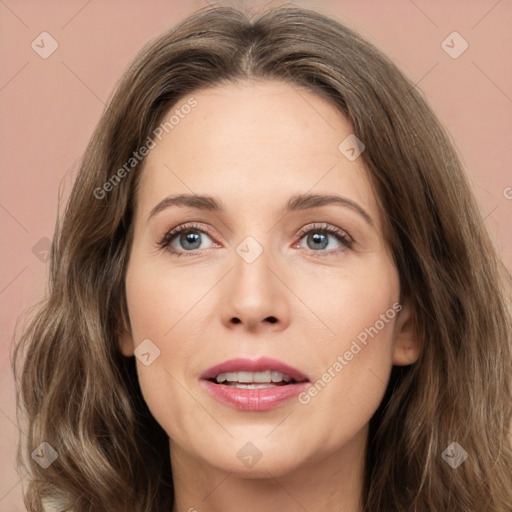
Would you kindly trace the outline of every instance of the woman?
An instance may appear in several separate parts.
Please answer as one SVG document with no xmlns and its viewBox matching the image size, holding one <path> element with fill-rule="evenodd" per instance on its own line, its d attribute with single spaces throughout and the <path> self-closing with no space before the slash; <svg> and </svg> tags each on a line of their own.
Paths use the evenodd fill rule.
<svg viewBox="0 0 512 512">
<path fill-rule="evenodd" d="M 21 340 L 15 355 L 23 355 L 18 402 L 28 418 L 28 442 L 20 445 L 20 462 L 28 452 L 31 482 L 25 495 L 28 510 L 119 511 L 287 510 L 378 511 L 508 511 L 512 509 L 511 396 L 511 328 L 505 272 L 491 244 L 455 152 L 437 119 L 415 88 L 386 57 L 352 31 L 321 14 L 298 8 L 282 8 L 251 16 L 232 8 L 216 7 L 200 11 L 149 44 L 124 75 L 87 148 L 62 223 L 58 223 L 52 248 L 49 295 Z"/>
</svg>

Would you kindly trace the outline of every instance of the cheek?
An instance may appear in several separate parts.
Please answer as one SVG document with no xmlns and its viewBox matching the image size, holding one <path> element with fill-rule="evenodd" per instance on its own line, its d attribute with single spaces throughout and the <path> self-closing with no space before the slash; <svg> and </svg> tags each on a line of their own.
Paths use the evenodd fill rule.
<svg viewBox="0 0 512 512">
<path fill-rule="evenodd" d="M 197 403 L 192 399 L 186 383 L 181 376 L 168 365 L 163 351 L 161 356 L 150 365 L 146 367 L 137 360 L 137 370 L 139 383 L 144 400 L 153 417 L 171 439 L 177 440 L 181 445 L 188 444 L 193 446 L 194 434 L 197 430 L 204 431 L 212 427 L 208 417 Z"/>
<path fill-rule="evenodd" d="M 197 276 L 183 278 L 183 273 L 178 278 L 152 265 L 137 265 L 137 260 L 133 260 L 133 266 L 129 267 L 126 278 L 127 301 L 135 347 L 142 343 L 149 347 L 151 364 L 147 365 L 143 364 L 143 358 L 136 358 L 138 378 L 143 397 L 154 418 L 172 438 L 177 432 L 182 436 L 187 433 L 186 423 L 192 421 L 197 426 L 205 422 L 205 417 L 191 407 L 191 398 L 186 390 L 187 370 L 190 361 L 198 349 L 195 341 L 200 339 L 201 330 L 198 315 L 204 314 L 199 301 L 206 291 L 204 281 Z"/>
<path fill-rule="evenodd" d="M 346 290 L 342 296 L 342 303 L 337 315 L 332 311 L 333 317 L 338 319 L 335 323 L 336 339 L 335 343 L 338 354 L 343 354 L 348 362 L 357 361 L 380 365 L 386 365 L 391 362 L 392 354 L 393 330 L 397 311 L 393 304 L 397 303 L 398 296 L 393 293 L 393 286 L 389 284 L 381 284 L 380 287 L 357 285 Z"/>
<path fill-rule="evenodd" d="M 311 346 L 305 348 L 309 356 L 308 361 L 310 372 L 314 377 L 313 385 L 303 397 L 302 402 L 310 412 L 319 430 L 325 418 L 321 411 L 330 411 L 332 421 L 340 426 L 341 431 L 349 432 L 361 427 L 369 420 L 381 402 L 387 386 L 392 365 L 394 330 L 397 315 L 400 310 L 398 278 L 392 267 L 382 265 L 373 272 L 354 272 L 334 280 L 316 281 L 322 287 L 311 289 L 308 295 L 303 288 L 301 297 L 307 297 L 307 304 L 322 320 L 315 323 L 321 335 L 314 337 L 311 329 L 308 338 L 315 340 L 314 351 Z M 337 432 L 325 432 L 326 436 L 335 442 Z"/>
<path fill-rule="evenodd" d="M 205 281 L 197 274 L 183 273 L 178 270 L 174 272 L 156 265 L 140 264 L 135 260 L 126 277 L 126 288 L 128 308 L 133 331 L 135 346 L 147 337 L 158 343 L 164 344 L 173 337 L 175 332 L 190 311 L 194 310 L 204 293 Z"/>
<path fill-rule="evenodd" d="M 391 360 L 392 350 L 393 328 L 397 314 L 399 296 L 398 278 L 394 269 L 386 264 L 376 265 L 374 273 L 363 268 L 329 275 L 317 275 L 312 278 L 300 276 L 294 284 L 294 289 L 307 307 L 307 316 L 310 320 L 308 338 L 315 341 L 315 352 L 322 356 L 322 363 L 327 367 L 339 355 L 352 350 L 352 355 L 346 354 L 350 360 L 371 360 L 377 363 L 384 359 L 386 363 Z M 318 336 L 313 337 L 315 329 Z"/>
</svg>

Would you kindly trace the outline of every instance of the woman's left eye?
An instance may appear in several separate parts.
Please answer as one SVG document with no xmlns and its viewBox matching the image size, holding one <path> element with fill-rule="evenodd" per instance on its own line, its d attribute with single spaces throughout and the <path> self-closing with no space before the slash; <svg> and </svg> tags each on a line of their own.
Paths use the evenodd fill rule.
<svg viewBox="0 0 512 512">
<path fill-rule="evenodd" d="M 298 235 L 301 241 L 304 239 L 309 249 L 314 252 L 324 252 L 328 254 L 341 252 L 351 247 L 354 242 L 347 233 L 340 229 L 327 224 L 316 224 L 302 229 Z M 170 252 L 179 255 L 190 253 L 193 255 L 195 250 L 206 249 L 201 247 L 202 241 L 202 236 L 205 235 L 211 240 L 211 238 L 205 230 L 194 224 L 189 223 L 177 227 L 168 232 L 157 244 L 162 249 L 168 247 Z M 344 248 L 335 247 L 328 250 L 330 241 L 329 238 L 333 239 Z M 304 246 L 295 244 L 294 248 L 302 247 Z M 176 247 L 177 244 L 182 247 Z"/>
<path fill-rule="evenodd" d="M 328 224 L 316 224 L 302 229 L 298 236 L 300 236 L 301 240 L 305 239 L 308 248 L 315 252 L 324 251 L 328 254 L 338 253 L 351 248 L 353 244 L 352 238 L 344 231 Z M 329 238 L 333 239 L 344 248 L 335 247 L 330 250 L 325 251 L 329 246 Z"/>
</svg>

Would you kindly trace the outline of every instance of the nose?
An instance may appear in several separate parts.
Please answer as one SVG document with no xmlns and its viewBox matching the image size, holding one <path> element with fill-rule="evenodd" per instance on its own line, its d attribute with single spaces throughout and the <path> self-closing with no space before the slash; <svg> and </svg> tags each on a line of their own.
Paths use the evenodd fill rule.
<svg viewBox="0 0 512 512">
<path fill-rule="evenodd" d="M 261 330 L 278 331 L 286 329 L 290 321 L 290 306 L 289 301 L 291 293 L 285 285 L 286 277 L 277 262 L 269 252 L 264 250 L 255 260 L 245 259 L 235 251 L 233 257 L 233 269 L 226 278 L 222 291 L 223 295 L 221 316 L 225 326 L 230 329 L 236 328 L 254 332 Z"/>
</svg>

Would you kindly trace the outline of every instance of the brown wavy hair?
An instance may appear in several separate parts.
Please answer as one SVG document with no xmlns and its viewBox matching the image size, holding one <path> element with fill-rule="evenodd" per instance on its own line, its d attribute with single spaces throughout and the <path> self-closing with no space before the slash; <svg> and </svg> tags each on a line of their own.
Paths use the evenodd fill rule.
<svg viewBox="0 0 512 512">
<path fill-rule="evenodd" d="M 252 80 L 277 80 L 303 87 L 329 100 L 351 123 L 355 134 L 367 146 L 361 157 L 376 195 L 401 284 L 401 300 L 410 299 L 422 348 L 419 361 L 407 367 L 393 367 L 386 395 L 371 420 L 366 455 L 363 504 L 365 512 L 510 512 L 512 508 L 512 452 L 509 438 L 512 415 L 512 333 L 509 288 L 506 271 L 491 243 L 454 146 L 419 91 L 389 59 L 349 28 L 320 13 L 290 5 L 257 13 L 228 7 L 208 7 L 197 12 L 146 45 L 119 82 L 86 149 L 61 222 L 57 221 L 51 252 L 48 293 L 15 345 L 13 367 L 17 380 L 18 415 L 25 414 L 28 438 L 19 440 L 18 463 L 30 472 L 24 500 L 29 511 L 41 511 L 43 498 L 62 496 L 62 510 L 108 512 L 163 512 L 171 509 L 174 496 L 167 435 L 150 413 L 139 390 L 134 358 L 123 357 L 117 344 L 122 324 L 130 327 L 123 281 L 131 245 L 136 190 L 144 164 L 143 160 L 101 198 L 97 192 L 145 143 L 172 106 L 197 90 L 223 83 Z M 45 470 L 28 455 L 44 440 L 58 452 L 58 458 Z M 451 442 L 460 443 L 469 457 L 455 470 L 440 456 Z"/>
</svg>

